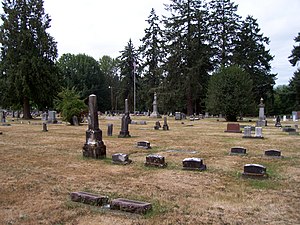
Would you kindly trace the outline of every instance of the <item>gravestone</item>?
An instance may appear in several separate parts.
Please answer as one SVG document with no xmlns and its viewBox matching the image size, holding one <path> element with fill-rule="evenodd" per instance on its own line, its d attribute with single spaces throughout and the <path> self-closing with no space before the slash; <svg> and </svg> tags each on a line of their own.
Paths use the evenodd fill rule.
<svg viewBox="0 0 300 225">
<path fill-rule="evenodd" d="M 48 111 L 48 123 L 56 124 L 57 122 L 56 115 L 56 111 Z"/>
<path fill-rule="evenodd" d="M 48 114 L 49 113 L 46 112 L 42 113 L 42 117 L 41 120 L 44 121 L 48 121 Z"/>
<path fill-rule="evenodd" d="M 155 154 L 157 155 L 150 155 L 146 156 L 146 162 L 143 164 L 146 166 L 163 167 L 166 167 L 167 165 L 166 161 L 165 163 L 165 158 L 163 156 L 159 155 Z"/>
<path fill-rule="evenodd" d="M 266 150 L 265 152 L 265 156 L 277 157 L 281 157 L 281 151 L 279 150 L 275 150 L 271 149 L 273 150 Z"/>
<path fill-rule="evenodd" d="M 246 154 L 246 148 L 242 147 L 232 147 L 230 153 L 231 154 L 233 155 L 238 154 Z"/>
<path fill-rule="evenodd" d="M 4 110 L 0 112 L 0 118 L 2 123 L 6 123 L 6 112 Z"/>
<path fill-rule="evenodd" d="M 150 116 L 150 118 L 161 118 L 160 114 L 158 113 L 157 102 L 157 95 L 158 94 L 154 93 L 153 107 L 153 111 Z"/>
<path fill-rule="evenodd" d="M 296 129 L 289 126 L 286 126 L 282 128 L 282 131 L 285 132 L 296 132 Z"/>
<path fill-rule="evenodd" d="M 167 123 L 167 118 L 165 115 L 164 119 L 163 130 L 169 130 L 169 127 Z"/>
<path fill-rule="evenodd" d="M 120 164 L 124 165 L 129 164 L 133 161 L 131 159 L 130 161 L 128 154 L 118 153 L 114 154 L 112 156 L 112 163 L 115 164 Z"/>
<path fill-rule="evenodd" d="M 260 104 L 258 105 L 259 107 L 259 119 L 256 124 L 257 127 L 264 127 L 266 124 L 264 110 L 265 105 L 263 103 L 263 98 L 260 99 Z"/>
<path fill-rule="evenodd" d="M 74 115 L 72 118 L 72 122 L 74 126 L 79 126 L 79 124 L 78 117 Z"/>
<path fill-rule="evenodd" d="M 262 127 L 256 127 L 255 130 L 255 136 L 253 137 L 258 138 L 263 138 L 262 131 Z"/>
<path fill-rule="evenodd" d="M 182 120 L 182 116 L 181 112 L 175 112 L 175 120 Z"/>
<path fill-rule="evenodd" d="M 155 130 L 159 130 L 160 127 L 161 129 L 161 125 L 159 121 L 156 121 L 154 128 Z"/>
<path fill-rule="evenodd" d="M 297 111 L 292 111 L 292 118 L 294 122 L 298 121 L 298 115 Z"/>
<path fill-rule="evenodd" d="M 125 113 L 122 118 L 121 121 L 121 130 L 118 136 L 120 138 L 124 138 L 131 137 L 131 135 L 129 133 L 129 124 L 131 123 L 131 119 L 129 114 L 128 105 L 128 99 L 125 99 Z"/>
<path fill-rule="evenodd" d="M 137 141 L 137 146 L 138 148 L 151 149 L 150 142 L 146 141 L 139 141 L 138 143 Z"/>
<path fill-rule="evenodd" d="M 45 122 L 44 121 L 42 125 L 43 127 L 43 132 L 47 132 L 48 131 L 47 127 L 47 123 Z"/>
<path fill-rule="evenodd" d="M 86 142 L 83 147 L 83 157 L 101 158 L 105 158 L 106 156 L 106 146 L 105 146 L 103 141 L 102 140 L 102 132 L 99 128 L 98 114 L 97 109 L 97 102 L 96 95 L 93 94 L 89 96 L 88 106 L 89 110 L 88 119 L 88 129 L 86 132 Z"/>
<path fill-rule="evenodd" d="M 236 133 L 242 133 L 242 131 L 240 129 L 240 125 L 238 124 L 232 123 L 228 123 L 227 126 L 227 130 L 223 131 L 225 132 Z"/>
<path fill-rule="evenodd" d="M 266 167 L 262 166 L 264 165 L 256 164 L 246 164 L 244 167 L 244 172 L 241 174 L 245 177 L 266 177 L 267 175 L 266 171 Z"/>
<path fill-rule="evenodd" d="M 151 210 L 152 208 L 152 204 L 150 203 L 132 200 L 122 198 L 112 199 L 110 206 L 110 209 L 115 210 L 119 210 L 133 213 L 144 214 Z"/>
<path fill-rule="evenodd" d="M 281 122 L 280 116 L 278 115 L 276 119 L 275 127 L 282 127 Z"/>
<path fill-rule="evenodd" d="M 91 193 L 83 192 L 72 192 L 70 195 L 72 201 L 77 202 L 78 202 L 95 206 L 102 206 L 108 204 L 109 204 L 109 198 L 106 196 L 99 196 Z"/>
<path fill-rule="evenodd" d="M 183 169 L 186 170 L 197 170 L 201 171 L 206 170 L 206 166 L 207 165 L 203 164 L 203 160 L 200 158 L 186 158 L 182 161 L 183 165 Z"/>
<path fill-rule="evenodd" d="M 107 132 L 107 136 L 112 136 L 113 134 L 113 124 L 108 124 Z"/>
<path fill-rule="evenodd" d="M 205 112 L 205 118 L 209 118 L 209 113 L 207 112 Z"/>
<path fill-rule="evenodd" d="M 287 119 L 286 115 L 283 116 L 283 121 L 285 122 Z"/>
<path fill-rule="evenodd" d="M 250 126 L 246 126 L 245 128 L 244 126 L 244 134 L 243 138 L 250 138 L 251 136 L 251 127 Z"/>
</svg>

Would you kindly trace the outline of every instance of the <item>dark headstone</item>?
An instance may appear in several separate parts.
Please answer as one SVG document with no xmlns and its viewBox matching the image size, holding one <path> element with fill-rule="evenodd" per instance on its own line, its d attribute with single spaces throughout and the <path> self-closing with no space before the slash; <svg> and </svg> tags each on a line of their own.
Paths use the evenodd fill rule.
<svg viewBox="0 0 300 225">
<path fill-rule="evenodd" d="M 155 130 L 159 130 L 160 127 L 161 129 L 161 125 L 159 121 L 156 121 L 154 128 Z"/>
<path fill-rule="evenodd" d="M 89 106 L 88 125 L 88 129 L 86 132 L 86 142 L 83 147 L 83 156 L 85 157 L 100 158 L 105 158 L 106 156 L 106 146 L 105 146 L 103 141 L 102 140 L 102 132 L 99 128 L 98 114 L 97 109 L 97 102 L 96 95 L 90 95 L 88 104 Z"/>
<path fill-rule="evenodd" d="M 281 122 L 280 116 L 278 115 L 276 119 L 275 127 L 282 127 Z"/>
<path fill-rule="evenodd" d="M 118 136 L 120 138 L 124 138 L 131 137 L 131 135 L 129 133 L 129 124 L 131 123 L 131 119 L 129 114 L 128 105 L 128 99 L 125 99 L 125 113 L 122 118 L 121 121 L 121 130 Z"/>
<path fill-rule="evenodd" d="M 206 170 L 206 166 L 207 165 L 203 164 L 203 160 L 199 158 L 187 158 L 182 161 L 183 165 L 183 169 L 186 170 L 199 170 L 201 171 Z"/>
<path fill-rule="evenodd" d="M 148 211 L 152 209 L 152 204 L 150 203 L 138 201 L 131 200 L 127 199 L 119 198 L 111 201 L 110 208 L 110 209 L 115 210 L 119 210 L 134 213 L 144 214 L 148 212 Z"/>
<path fill-rule="evenodd" d="M 108 124 L 107 135 L 108 136 L 112 136 L 113 134 L 113 124 Z"/>
<path fill-rule="evenodd" d="M 271 156 L 280 157 L 281 155 L 281 151 L 279 150 L 266 150 L 265 152 L 265 156 Z"/>
<path fill-rule="evenodd" d="M 157 155 L 150 155 L 146 156 L 146 159 L 145 166 L 163 167 L 166 167 L 167 165 L 166 161 L 165 163 L 165 158 L 163 156 Z"/>
<path fill-rule="evenodd" d="M 286 126 L 282 128 L 282 131 L 287 132 L 296 132 L 296 129 L 289 126 Z"/>
<path fill-rule="evenodd" d="M 118 153 L 114 154 L 112 156 L 112 163 L 115 164 L 120 164 L 124 165 L 128 164 L 132 162 L 133 161 L 129 159 L 128 154 Z"/>
<path fill-rule="evenodd" d="M 72 201 L 79 202 L 91 205 L 97 206 L 101 206 L 109 203 L 109 198 L 106 196 L 100 196 L 93 194 L 85 192 L 72 192 L 70 195 Z"/>
<path fill-rule="evenodd" d="M 232 147 L 230 153 L 231 154 L 246 154 L 246 148 L 242 147 Z"/>
<path fill-rule="evenodd" d="M 140 141 L 138 142 L 137 143 L 137 147 L 147 149 L 151 149 L 150 142 L 146 141 Z"/>
<path fill-rule="evenodd" d="M 74 115 L 72 118 L 73 125 L 78 126 L 79 126 L 79 124 L 78 117 Z"/>
<path fill-rule="evenodd" d="M 45 121 L 42 125 L 43 127 L 43 132 L 47 132 L 48 131 L 47 127 L 47 123 Z"/>
<path fill-rule="evenodd" d="M 240 125 L 238 124 L 232 123 L 228 123 L 227 126 L 227 130 L 223 131 L 225 132 L 238 133 L 242 133 L 242 131 L 240 129 Z"/>
<path fill-rule="evenodd" d="M 169 127 L 167 123 L 167 118 L 165 115 L 164 119 L 163 130 L 169 130 Z"/>
<path fill-rule="evenodd" d="M 262 165 L 258 164 L 246 164 L 244 167 L 244 171 L 242 175 L 245 176 L 249 176 L 260 177 L 267 176 L 266 169 L 267 168 Z"/>
</svg>

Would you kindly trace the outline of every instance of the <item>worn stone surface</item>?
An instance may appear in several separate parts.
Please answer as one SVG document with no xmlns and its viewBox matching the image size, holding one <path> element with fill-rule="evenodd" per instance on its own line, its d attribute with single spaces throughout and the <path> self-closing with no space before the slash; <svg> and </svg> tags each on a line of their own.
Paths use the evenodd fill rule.
<svg viewBox="0 0 300 225">
<path fill-rule="evenodd" d="M 161 116 L 158 111 L 157 104 L 157 95 L 158 94 L 154 93 L 153 108 L 153 112 L 150 114 L 150 118 L 161 118 Z"/>
<path fill-rule="evenodd" d="M 83 156 L 86 157 L 99 158 L 99 159 L 107 157 L 106 156 L 106 146 L 105 146 L 103 141 L 102 140 L 102 132 L 99 128 L 98 116 L 97 107 L 97 102 L 96 95 L 90 95 L 89 97 L 89 101 L 88 105 L 89 105 L 88 125 L 88 129 L 86 132 L 86 142 L 83 147 Z"/>
<path fill-rule="evenodd" d="M 75 126 L 79 126 L 78 116 L 77 118 L 77 116 L 73 116 L 72 119 L 73 125 Z"/>
<path fill-rule="evenodd" d="M 223 131 L 225 132 L 238 133 L 242 133 L 242 131 L 240 129 L 240 125 L 235 123 L 228 123 L 227 126 L 227 130 Z"/>
<path fill-rule="evenodd" d="M 162 167 L 166 167 L 167 165 L 166 161 L 165 163 L 165 158 L 163 156 L 159 155 L 150 155 L 146 156 L 146 158 L 145 166 L 147 166 Z"/>
<path fill-rule="evenodd" d="M 132 200 L 121 198 L 117 198 L 119 199 L 114 199 L 112 200 L 110 205 L 110 209 L 115 210 L 119 210 L 133 213 L 144 214 L 151 210 L 152 208 L 152 204 L 150 203 Z"/>
<path fill-rule="evenodd" d="M 262 127 L 256 127 L 255 130 L 255 137 L 260 138 L 262 138 L 263 137 L 262 132 Z"/>
<path fill-rule="evenodd" d="M 151 148 L 150 143 L 151 142 L 145 141 L 140 141 L 138 142 L 137 143 L 137 147 L 140 148 L 150 149 Z"/>
<path fill-rule="evenodd" d="M 109 198 L 106 196 L 99 196 L 91 193 L 83 192 L 72 192 L 70 195 L 72 201 L 79 202 L 86 204 L 97 206 L 102 206 L 109 203 Z"/>
<path fill-rule="evenodd" d="M 263 177 L 267 176 L 266 169 L 266 167 L 262 165 L 258 164 L 248 164 L 244 165 L 244 173 L 243 171 L 242 175 L 248 177 L 254 176 L 252 177 Z"/>
<path fill-rule="evenodd" d="M 129 132 L 129 125 L 131 122 L 131 120 L 128 109 L 128 99 L 125 99 L 125 113 L 122 117 L 121 122 L 121 130 L 118 136 L 120 138 L 124 138 L 131 137 L 130 133 Z"/>
<path fill-rule="evenodd" d="M 246 150 L 247 152 L 246 148 L 237 146 L 236 147 L 232 147 L 230 153 L 231 154 L 246 154 Z"/>
<path fill-rule="evenodd" d="M 160 127 L 161 129 L 161 125 L 159 121 L 156 121 L 154 128 L 155 130 L 159 130 Z"/>
<path fill-rule="evenodd" d="M 199 170 L 201 171 L 206 170 L 206 166 L 207 165 L 203 164 L 203 160 L 200 158 L 186 158 L 182 161 L 183 165 L 183 169 L 186 170 Z"/>
<path fill-rule="evenodd" d="M 282 127 L 281 122 L 281 120 L 279 114 L 276 118 L 275 127 Z"/>
<path fill-rule="evenodd" d="M 56 118 L 56 111 L 49 111 L 48 114 L 48 123 L 56 124 L 58 122 Z"/>
<path fill-rule="evenodd" d="M 265 156 L 271 156 L 280 157 L 281 155 L 281 151 L 280 150 L 276 150 L 270 149 L 272 150 L 266 150 L 265 152 Z"/>
<path fill-rule="evenodd" d="M 167 118 L 165 115 L 164 119 L 163 130 L 169 130 L 169 127 L 167 123 Z"/>
<path fill-rule="evenodd" d="M 130 160 L 128 154 L 120 153 L 115 153 L 117 154 L 113 154 L 112 157 L 112 163 L 116 164 L 120 164 L 124 165 L 128 164 L 132 162 L 132 160 Z"/>
<path fill-rule="evenodd" d="M 46 122 L 42 124 L 43 128 L 43 132 L 47 132 L 48 131 L 47 127 L 47 123 Z"/>
</svg>

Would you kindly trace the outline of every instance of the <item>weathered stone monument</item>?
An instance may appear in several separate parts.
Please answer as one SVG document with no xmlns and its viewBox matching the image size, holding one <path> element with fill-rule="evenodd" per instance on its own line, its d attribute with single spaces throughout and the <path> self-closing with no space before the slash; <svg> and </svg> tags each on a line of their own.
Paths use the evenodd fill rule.
<svg viewBox="0 0 300 225">
<path fill-rule="evenodd" d="M 236 133 L 242 133 L 242 131 L 240 129 L 240 125 L 235 123 L 228 123 L 227 126 L 227 130 L 223 131 L 225 132 Z"/>
<path fill-rule="evenodd" d="M 153 107 L 153 111 L 150 116 L 150 118 L 161 118 L 160 114 L 158 113 L 157 104 L 157 96 L 155 92 L 154 94 Z"/>
<path fill-rule="evenodd" d="M 137 141 L 137 146 L 138 148 L 151 149 L 150 142 L 146 141 L 139 141 L 138 143 Z"/>
<path fill-rule="evenodd" d="M 281 122 L 281 121 L 279 114 L 276 118 L 275 128 L 276 127 L 282 127 Z"/>
<path fill-rule="evenodd" d="M 48 114 L 48 123 L 56 124 L 57 122 L 56 115 L 56 111 L 49 111 Z"/>
<path fill-rule="evenodd" d="M 169 127 L 167 123 L 167 118 L 165 115 L 164 119 L 163 130 L 169 130 Z"/>
<path fill-rule="evenodd" d="M 79 123 L 78 118 L 75 114 L 72 118 L 72 122 L 74 126 L 79 126 Z"/>
<path fill-rule="evenodd" d="M 108 125 L 107 132 L 107 136 L 112 136 L 113 134 L 113 124 L 108 124 L 107 127 Z"/>
<path fill-rule="evenodd" d="M 250 126 L 246 126 L 245 128 L 244 126 L 244 134 L 243 138 L 251 138 L 251 127 Z"/>
<path fill-rule="evenodd" d="M 159 130 L 160 127 L 161 129 L 161 125 L 159 121 L 156 121 L 154 128 L 155 130 Z"/>
<path fill-rule="evenodd" d="M 112 210 L 119 210 L 134 213 L 144 214 L 151 210 L 152 209 L 152 205 L 151 203 L 138 201 L 121 198 L 116 198 L 118 199 L 114 199 L 111 201 L 110 208 Z"/>
<path fill-rule="evenodd" d="M 121 130 L 118 136 L 120 138 L 122 138 L 131 137 L 129 133 L 129 124 L 131 123 L 131 119 L 129 114 L 128 105 L 128 99 L 125 99 L 125 113 L 122 118 L 121 121 Z"/>
<path fill-rule="evenodd" d="M 47 132 L 48 131 L 47 127 L 47 123 L 45 122 L 42 123 L 43 128 L 43 132 Z"/>
<path fill-rule="evenodd" d="M 266 123 L 265 119 L 264 108 L 265 106 L 263 102 L 263 98 L 260 99 L 260 104 L 258 105 L 259 107 L 259 119 L 256 124 L 257 127 L 264 127 Z"/>
<path fill-rule="evenodd" d="M 165 158 L 163 156 L 155 154 L 151 155 L 146 156 L 146 162 L 144 164 L 145 166 L 162 167 L 166 167 L 167 165 L 166 161 L 165 163 Z"/>
<path fill-rule="evenodd" d="M 281 151 L 279 150 L 272 149 L 270 150 L 266 150 L 265 152 L 265 156 L 272 157 L 279 157 L 280 159 L 281 155 Z"/>
<path fill-rule="evenodd" d="M 203 160 L 200 158 L 185 158 L 182 162 L 183 166 L 183 170 L 197 170 L 201 171 L 206 170 L 206 166 L 207 165 L 203 164 Z"/>
<path fill-rule="evenodd" d="M 248 164 L 244 165 L 244 172 L 241 174 L 245 177 L 255 177 L 259 178 L 266 177 L 269 175 L 266 172 L 266 167 L 262 166 L 264 165 L 256 164 Z"/>
<path fill-rule="evenodd" d="M 83 157 L 101 158 L 105 158 L 106 156 L 106 146 L 105 146 L 103 141 L 102 140 L 102 132 L 99 128 L 98 116 L 97 107 L 97 102 L 96 95 L 93 94 L 89 96 L 88 106 L 89 110 L 88 121 L 88 129 L 86 132 L 86 142 L 83 147 Z"/>
<path fill-rule="evenodd" d="M 115 164 L 119 164 L 124 165 L 129 164 L 133 161 L 131 159 L 130 161 L 128 154 L 120 153 L 115 153 L 117 154 L 113 154 L 112 157 L 112 163 Z"/>
<path fill-rule="evenodd" d="M 262 127 L 255 127 L 255 136 L 253 137 L 258 138 L 263 138 L 262 131 Z"/>
<path fill-rule="evenodd" d="M 232 147 L 230 151 L 230 154 L 233 155 L 245 155 L 246 153 L 246 148 L 237 146 L 236 147 Z"/>
<path fill-rule="evenodd" d="M 106 196 L 99 196 L 91 193 L 83 192 L 73 192 L 70 194 L 71 200 L 71 201 L 78 202 L 95 206 L 102 206 L 109 203 L 109 198 Z"/>
</svg>

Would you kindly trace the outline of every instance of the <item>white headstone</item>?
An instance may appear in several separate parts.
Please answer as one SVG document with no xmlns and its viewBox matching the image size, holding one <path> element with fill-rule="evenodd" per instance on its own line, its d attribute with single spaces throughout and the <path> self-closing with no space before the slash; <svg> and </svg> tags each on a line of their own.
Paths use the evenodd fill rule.
<svg viewBox="0 0 300 225">
<path fill-rule="evenodd" d="M 262 127 L 255 127 L 255 137 L 262 137 Z"/>
</svg>

